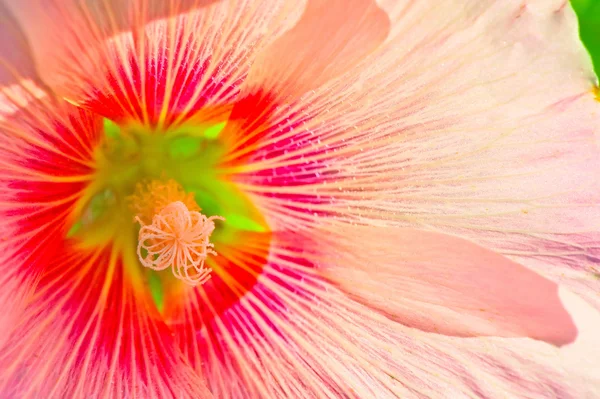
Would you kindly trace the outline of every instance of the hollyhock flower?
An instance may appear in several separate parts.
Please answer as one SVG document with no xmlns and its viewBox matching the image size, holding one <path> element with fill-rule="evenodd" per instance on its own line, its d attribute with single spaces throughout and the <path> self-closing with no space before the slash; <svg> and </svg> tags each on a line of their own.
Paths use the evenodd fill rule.
<svg viewBox="0 0 600 399">
<path fill-rule="evenodd" d="M 600 311 L 599 108 L 589 59 L 578 40 L 574 15 L 566 1 L 251 0 L 235 1 L 140 0 L 122 1 L 7 0 L 1 7 L 0 185 L 1 240 L 0 397 L 386 398 L 391 397 L 593 397 L 600 394 Z"/>
</svg>

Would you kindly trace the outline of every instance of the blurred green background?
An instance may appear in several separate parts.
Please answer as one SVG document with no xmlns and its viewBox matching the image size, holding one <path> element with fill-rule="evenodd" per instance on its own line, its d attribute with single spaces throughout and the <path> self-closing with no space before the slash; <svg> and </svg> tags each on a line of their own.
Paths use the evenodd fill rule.
<svg viewBox="0 0 600 399">
<path fill-rule="evenodd" d="M 600 77 L 600 0 L 571 0 L 572 5 L 579 18 L 580 30 L 580 36 L 583 42 L 591 54 L 595 67 L 596 75 Z"/>
</svg>

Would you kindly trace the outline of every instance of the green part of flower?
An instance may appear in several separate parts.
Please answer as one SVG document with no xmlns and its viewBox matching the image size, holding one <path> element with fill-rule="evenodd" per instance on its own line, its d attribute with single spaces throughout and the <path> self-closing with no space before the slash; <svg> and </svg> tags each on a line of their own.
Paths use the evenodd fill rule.
<svg viewBox="0 0 600 399">
<path fill-rule="evenodd" d="M 67 239 L 76 236 L 78 232 L 92 225 L 99 220 L 107 216 L 106 213 L 112 209 L 116 201 L 115 195 L 111 190 L 107 188 L 95 194 L 88 200 L 80 213 L 80 217 L 73 223 L 67 233 Z"/>
<path fill-rule="evenodd" d="M 82 228 L 83 224 L 81 220 L 77 220 L 70 228 L 67 232 L 67 238 L 71 238 L 75 236 L 80 229 Z"/>
<path fill-rule="evenodd" d="M 200 137 L 186 136 L 184 137 L 178 137 L 174 138 L 171 142 L 168 150 L 171 157 L 174 158 L 186 159 L 191 157 L 198 153 L 203 142 L 204 138 Z"/>
<path fill-rule="evenodd" d="M 222 131 L 225 127 L 226 126 L 226 122 L 221 122 L 221 123 L 213 125 L 209 127 L 204 130 L 204 137 L 209 140 L 216 140 L 219 136 Z"/>
<path fill-rule="evenodd" d="M 227 220 L 228 223 L 241 230 L 251 231 L 258 232 L 265 232 L 266 230 L 265 226 L 264 226 L 252 219 L 244 215 L 240 214 L 230 214 Z"/>
<path fill-rule="evenodd" d="M 210 239 L 216 244 L 237 244 L 241 231 L 258 232 L 269 231 L 266 222 L 246 195 L 226 176 L 220 172 L 219 165 L 227 149 L 219 136 L 226 123 L 201 126 L 183 126 L 171 131 L 159 132 L 136 124 L 120 125 L 104 119 L 105 138 L 95 151 L 96 169 L 95 178 L 85 191 L 73 214 L 71 226 L 67 233 L 68 237 L 78 240 L 85 247 L 96 247 L 118 241 L 121 249 L 135 251 L 137 244 L 138 224 L 134 222 L 135 214 L 130 203 L 138 184 L 153 181 L 175 180 L 187 194 L 192 194 L 203 215 L 224 217 L 226 222 L 220 223 Z M 148 280 L 158 307 L 162 285 Z"/>
<path fill-rule="evenodd" d="M 150 271 L 147 278 L 148 284 L 152 298 L 159 312 L 162 312 L 164 309 L 164 293 L 161 280 L 157 272 Z"/>
<path fill-rule="evenodd" d="M 115 138 L 119 137 L 121 133 L 121 129 L 116 123 L 111 120 L 107 118 L 103 118 L 103 124 L 105 135 L 108 137 Z"/>
</svg>

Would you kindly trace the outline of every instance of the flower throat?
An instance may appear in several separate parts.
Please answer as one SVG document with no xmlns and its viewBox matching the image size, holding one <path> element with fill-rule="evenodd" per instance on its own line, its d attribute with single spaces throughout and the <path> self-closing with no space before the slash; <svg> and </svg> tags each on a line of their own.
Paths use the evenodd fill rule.
<svg viewBox="0 0 600 399">
<path fill-rule="evenodd" d="M 216 174 L 218 160 L 224 151 L 217 137 L 224 124 L 189 127 L 167 132 L 155 132 L 138 125 L 121 127 L 108 120 L 104 120 L 105 140 L 95 151 L 96 165 L 95 179 L 87 188 L 74 213 L 72 226 L 67 236 L 78 238 L 81 245 L 90 247 L 112 243 L 128 250 L 137 247 L 137 257 L 142 266 L 158 271 L 170 268 L 176 278 L 193 285 L 204 283 L 210 276 L 210 268 L 205 267 L 205 261 L 208 256 L 217 254 L 209 240 L 214 231 L 219 229 L 214 221 L 225 219 L 218 213 L 224 210 L 219 203 L 219 186 Z M 195 196 L 211 201 L 203 201 L 206 206 L 203 214 Z M 211 196 L 206 193 L 218 193 Z"/>
</svg>

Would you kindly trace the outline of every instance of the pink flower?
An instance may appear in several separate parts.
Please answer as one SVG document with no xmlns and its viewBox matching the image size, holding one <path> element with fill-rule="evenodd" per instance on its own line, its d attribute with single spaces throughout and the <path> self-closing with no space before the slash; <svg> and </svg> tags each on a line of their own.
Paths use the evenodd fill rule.
<svg viewBox="0 0 600 399">
<path fill-rule="evenodd" d="M 0 397 L 289 398 L 485 397 L 578 398 L 600 396 L 600 205 L 599 109 L 590 61 L 578 39 L 575 17 L 566 1 L 497 1 L 319 0 L 293 1 L 107 0 L 101 1 L 21 0 L 0 5 L 0 233 L 0 305 Z"/>
</svg>

